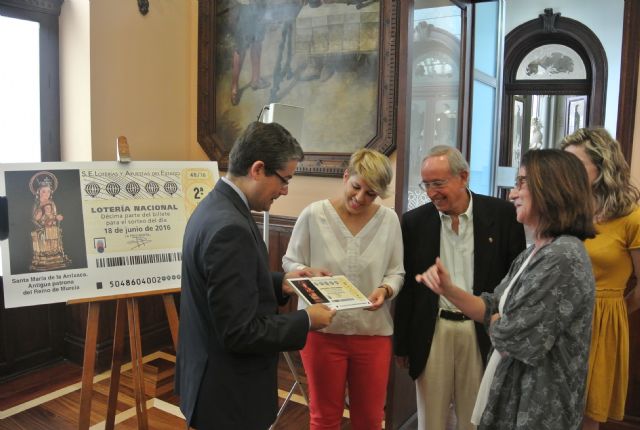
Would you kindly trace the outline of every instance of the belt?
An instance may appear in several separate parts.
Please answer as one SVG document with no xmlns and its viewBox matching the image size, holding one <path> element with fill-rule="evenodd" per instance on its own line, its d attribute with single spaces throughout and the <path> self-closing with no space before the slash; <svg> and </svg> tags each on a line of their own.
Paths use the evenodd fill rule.
<svg viewBox="0 0 640 430">
<path fill-rule="evenodd" d="M 465 321 L 470 320 L 470 318 L 460 312 L 455 312 L 440 308 L 438 312 L 438 317 L 444 319 L 454 321 Z"/>
</svg>

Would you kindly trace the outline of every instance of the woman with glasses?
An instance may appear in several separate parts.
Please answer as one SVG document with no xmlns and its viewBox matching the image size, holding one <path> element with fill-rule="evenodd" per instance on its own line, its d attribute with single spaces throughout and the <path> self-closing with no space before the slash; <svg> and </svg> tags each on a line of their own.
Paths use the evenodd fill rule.
<svg viewBox="0 0 640 430">
<path fill-rule="evenodd" d="M 316 276 L 327 274 L 345 275 L 373 303 L 369 309 L 341 310 L 335 316 L 331 326 L 318 332 L 310 332 L 301 354 L 308 381 L 310 404 L 310 429 L 340 429 L 347 383 L 351 424 L 353 429 L 380 429 L 382 425 L 392 347 L 393 322 L 390 313 L 390 302 L 400 290 L 404 277 L 402 237 L 398 218 L 394 211 L 375 202 L 378 197 L 385 197 L 392 178 L 391 164 L 387 157 L 373 150 L 363 149 L 353 154 L 343 176 L 342 193 L 337 197 L 313 203 L 302 211 L 295 225 L 283 263 L 285 270 L 292 268 L 311 270 Z"/>
<path fill-rule="evenodd" d="M 587 384 L 587 398 L 583 430 L 599 429 L 599 424 L 609 419 L 623 420 L 628 382 L 629 339 L 628 314 L 640 308 L 640 289 L 637 284 L 640 279 L 640 192 L 630 181 L 630 170 L 619 145 L 605 129 L 580 129 L 562 140 L 562 148 L 578 157 L 585 167 L 593 193 L 597 236 L 585 242 L 593 267 L 596 282 L 595 303 Z M 635 270 L 636 285 L 625 298 L 624 293 L 628 280 Z"/>
<path fill-rule="evenodd" d="M 477 321 L 483 321 L 489 334 L 493 348 L 478 394 L 472 420 L 481 429 L 513 430 L 518 429 L 550 429 L 575 430 L 581 426 L 594 296 L 594 283 L 590 261 L 582 241 L 595 236 L 591 195 L 586 173 L 579 160 L 562 150 L 529 150 L 523 158 L 514 189 L 509 196 L 516 208 L 517 220 L 534 231 L 534 243 L 515 259 L 507 275 L 492 293 L 483 293 L 480 297 L 471 295 L 452 284 L 449 273 L 439 260 L 425 272 L 416 276 L 417 280 L 452 302 L 469 317 Z"/>
</svg>

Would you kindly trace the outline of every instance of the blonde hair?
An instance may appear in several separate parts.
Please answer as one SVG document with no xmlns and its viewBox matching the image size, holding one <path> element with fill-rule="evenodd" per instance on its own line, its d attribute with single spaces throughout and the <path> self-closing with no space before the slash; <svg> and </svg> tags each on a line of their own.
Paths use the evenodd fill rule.
<svg viewBox="0 0 640 430">
<path fill-rule="evenodd" d="M 567 136 L 561 141 L 561 148 L 564 149 L 569 146 L 582 146 L 598 170 L 598 175 L 591 186 L 595 200 L 595 213 L 598 220 L 603 221 L 614 219 L 628 214 L 636 208 L 640 199 L 640 191 L 631 183 L 629 166 L 623 155 L 620 145 L 604 128 L 582 128 Z"/>
<path fill-rule="evenodd" d="M 352 154 L 347 170 L 349 176 L 354 175 L 361 177 L 372 190 L 382 198 L 387 198 L 387 187 L 391 182 L 393 175 L 392 169 L 390 161 L 386 156 L 379 152 L 374 150 L 364 148 L 357 151 Z"/>
</svg>

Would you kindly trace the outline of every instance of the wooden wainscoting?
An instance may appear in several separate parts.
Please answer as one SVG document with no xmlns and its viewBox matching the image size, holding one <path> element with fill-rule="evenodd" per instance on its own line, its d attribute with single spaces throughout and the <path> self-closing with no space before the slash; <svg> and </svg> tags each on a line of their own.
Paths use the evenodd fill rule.
<svg viewBox="0 0 640 430">
<path fill-rule="evenodd" d="M 630 343 L 629 370 L 629 376 L 627 398 L 625 408 L 625 419 L 621 422 L 611 422 L 601 425 L 601 430 L 640 430 L 640 366 L 636 363 L 640 363 L 640 310 L 631 315 L 629 319 L 629 325 L 630 331 L 629 335 Z M 630 282 L 630 285 L 635 285 L 635 282 Z"/>
<path fill-rule="evenodd" d="M 167 319 L 161 296 L 152 296 L 139 298 L 142 350 L 145 355 L 172 345 Z M 75 363 L 82 364 L 87 321 L 88 304 L 75 304 L 66 306 L 66 327 L 64 339 L 64 354 L 65 358 Z M 101 303 L 96 353 L 96 370 L 100 371 L 108 369 L 111 362 L 115 317 L 116 301 L 107 301 Z M 128 359 L 128 348 L 125 348 L 126 359 Z M 179 294 L 174 294 L 175 301 L 179 298 Z"/>
<path fill-rule="evenodd" d="M 29 371 L 63 359 L 63 344 L 65 320 L 65 304 L 43 305 L 19 308 L 5 309 L 4 304 L 4 288 L 1 276 L 0 279 L 0 384 L 11 378 Z"/>
<path fill-rule="evenodd" d="M 82 364 L 88 304 L 67 305 L 63 303 L 8 309 L 4 308 L 2 284 L 0 277 L 0 383 L 7 381 L 55 362 L 67 359 L 76 364 Z M 166 316 L 161 297 L 146 297 L 140 300 L 141 326 L 143 354 L 149 354 L 172 344 Z M 112 342 L 115 320 L 115 302 L 103 302 L 101 309 L 96 360 L 97 371 L 107 370 L 111 360 Z"/>
<path fill-rule="evenodd" d="M 269 220 L 269 243 L 268 247 L 270 262 L 270 269 L 273 271 L 282 271 L 282 258 L 286 252 L 287 248 L 296 219 L 295 217 L 279 216 L 270 215 Z M 297 309 L 297 297 L 293 297 L 286 305 L 281 307 L 279 312 L 287 312 Z M 253 212 L 254 219 L 263 233 L 263 213 Z"/>
</svg>

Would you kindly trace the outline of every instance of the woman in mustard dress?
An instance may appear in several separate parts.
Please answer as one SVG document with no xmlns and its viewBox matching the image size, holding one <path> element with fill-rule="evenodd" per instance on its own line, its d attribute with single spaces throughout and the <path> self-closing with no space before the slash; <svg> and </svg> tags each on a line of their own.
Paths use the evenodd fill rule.
<svg viewBox="0 0 640 430">
<path fill-rule="evenodd" d="M 623 420 L 628 385 L 629 339 L 628 314 L 640 308 L 640 288 L 637 283 L 625 297 L 624 292 L 631 274 L 635 271 L 636 279 L 640 279 L 640 192 L 630 181 L 630 170 L 619 145 L 605 129 L 580 129 L 562 140 L 562 148 L 576 155 L 585 166 L 591 183 L 595 202 L 595 221 L 598 236 L 584 242 L 591 259 L 596 283 L 596 293 L 587 384 L 587 397 L 583 430 L 598 429 L 600 424 L 610 419 Z"/>
</svg>

